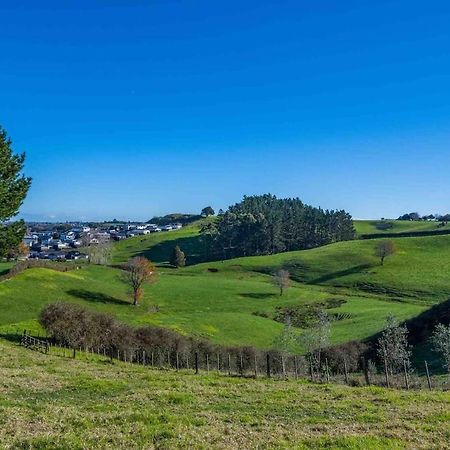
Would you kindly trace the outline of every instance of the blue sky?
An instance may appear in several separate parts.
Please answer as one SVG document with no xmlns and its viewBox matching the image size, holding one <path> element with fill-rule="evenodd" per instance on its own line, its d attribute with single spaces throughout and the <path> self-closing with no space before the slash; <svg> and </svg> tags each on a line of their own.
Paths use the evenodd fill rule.
<svg viewBox="0 0 450 450">
<path fill-rule="evenodd" d="M 33 177 L 33 186 L 22 208 L 22 216 L 32 219 L 102 219 L 106 218 L 145 219 L 168 212 L 196 212 L 206 205 L 224 208 L 247 194 L 271 192 L 279 196 L 296 196 L 316 206 L 346 209 L 358 218 L 392 217 L 413 209 L 423 213 L 450 212 L 450 88 L 450 3 L 445 1 L 231 1 L 223 2 L 154 0 L 26 1 L 0 2 L 0 124 L 8 130 L 17 151 L 27 151 L 26 173 Z"/>
</svg>

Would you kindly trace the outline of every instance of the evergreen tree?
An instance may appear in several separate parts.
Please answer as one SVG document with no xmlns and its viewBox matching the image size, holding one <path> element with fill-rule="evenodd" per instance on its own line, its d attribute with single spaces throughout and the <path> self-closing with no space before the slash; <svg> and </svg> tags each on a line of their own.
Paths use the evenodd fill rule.
<svg viewBox="0 0 450 450">
<path fill-rule="evenodd" d="M 178 268 L 183 267 L 186 265 L 186 260 L 185 253 L 181 250 L 179 246 L 176 246 L 173 251 L 171 256 L 170 263 L 173 266 Z"/>
<path fill-rule="evenodd" d="M 6 131 L 0 127 L 0 257 L 4 257 L 13 252 L 18 248 L 25 234 L 25 223 L 21 221 L 10 223 L 9 220 L 16 216 L 22 203 L 26 196 L 31 184 L 31 178 L 28 178 L 21 174 L 24 164 L 25 158 L 25 154 L 13 154 L 11 141 L 8 137 Z"/>
</svg>

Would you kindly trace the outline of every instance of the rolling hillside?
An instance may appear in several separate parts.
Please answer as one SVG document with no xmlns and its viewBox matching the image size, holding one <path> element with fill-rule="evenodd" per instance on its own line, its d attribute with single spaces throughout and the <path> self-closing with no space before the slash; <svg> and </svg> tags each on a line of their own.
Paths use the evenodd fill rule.
<svg viewBox="0 0 450 450">
<path fill-rule="evenodd" d="M 383 234 L 390 234 L 423 232 L 450 231 L 450 224 L 443 226 L 436 222 L 418 221 L 410 221 L 388 220 L 383 221 L 379 220 L 355 220 L 354 223 L 355 229 L 358 236 L 364 235 Z"/>
<path fill-rule="evenodd" d="M 116 244 L 115 263 L 134 255 L 144 254 L 160 264 L 158 282 L 145 288 L 145 296 L 139 308 L 131 307 L 127 288 L 121 283 L 118 269 L 85 265 L 81 270 L 62 273 L 44 269 L 31 269 L 13 279 L 0 283 L 0 332 L 6 333 L 13 328 L 38 330 L 36 319 L 40 310 L 45 304 L 59 300 L 74 302 L 117 315 L 120 319 L 135 325 L 152 324 L 171 327 L 181 332 L 210 340 L 218 344 L 270 347 L 282 328 L 282 324 L 274 319 L 284 308 L 295 307 L 300 313 L 311 304 L 325 304 L 331 299 L 337 300 L 342 304 L 328 311 L 340 318 L 333 323 L 332 340 L 337 343 L 369 337 L 380 330 L 388 313 L 392 312 L 402 319 L 414 317 L 436 303 L 450 298 L 450 236 L 395 239 L 398 252 L 381 267 L 373 255 L 374 241 L 357 241 L 343 242 L 312 250 L 199 264 L 176 270 L 163 266 L 177 242 L 192 260 L 187 243 L 191 243 L 195 258 L 199 248 L 198 226 L 191 226 L 175 232 L 155 234 L 141 238 L 133 238 Z M 293 285 L 283 297 L 279 297 L 277 290 L 271 283 L 271 274 L 280 267 L 288 268 L 294 281 Z"/>
</svg>

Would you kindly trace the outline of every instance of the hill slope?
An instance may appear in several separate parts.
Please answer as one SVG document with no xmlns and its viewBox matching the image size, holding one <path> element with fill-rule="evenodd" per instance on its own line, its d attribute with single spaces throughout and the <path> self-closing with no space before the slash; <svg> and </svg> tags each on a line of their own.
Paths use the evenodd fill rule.
<svg viewBox="0 0 450 450">
<path fill-rule="evenodd" d="M 301 449 L 376 449 L 431 448 L 449 449 L 450 433 L 450 394 L 446 392 L 409 392 L 370 388 L 354 388 L 330 385 L 314 385 L 301 381 L 254 380 L 214 375 L 196 375 L 100 361 L 90 362 L 43 355 L 0 341 L 0 409 L 1 413 L 0 446 L 6 448 L 56 449 L 61 448 L 81 449 L 204 448 L 278 448 L 293 447 Z"/>
</svg>

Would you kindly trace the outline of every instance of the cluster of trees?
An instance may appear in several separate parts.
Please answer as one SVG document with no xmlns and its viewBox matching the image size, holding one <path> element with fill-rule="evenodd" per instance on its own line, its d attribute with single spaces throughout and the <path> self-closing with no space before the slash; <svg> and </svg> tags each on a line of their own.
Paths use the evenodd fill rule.
<svg viewBox="0 0 450 450">
<path fill-rule="evenodd" d="M 352 218 L 347 212 L 324 210 L 307 205 L 297 198 L 291 199 L 279 199 L 272 195 L 265 195 L 244 197 L 243 201 L 231 207 L 215 221 L 203 225 L 201 230 L 203 237 L 211 251 L 210 257 L 219 257 L 225 259 L 236 257 L 273 254 L 281 252 L 311 248 L 339 241 L 353 239 L 355 235 Z"/>
<path fill-rule="evenodd" d="M 410 212 L 412 213 L 408 213 L 401 215 L 398 219 L 398 220 L 405 221 L 425 221 L 434 220 L 446 223 L 450 221 L 450 214 L 433 214 L 422 216 L 417 212 Z"/>
<path fill-rule="evenodd" d="M 25 225 L 23 221 L 10 222 L 11 219 L 18 214 L 18 210 L 26 196 L 31 184 L 31 178 L 26 177 L 22 174 L 25 158 L 25 154 L 14 154 L 12 150 L 12 143 L 4 129 L 0 127 L 0 257 L 12 258 L 20 254 L 21 250 L 20 246 L 26 231 Z"/>
</svg>

